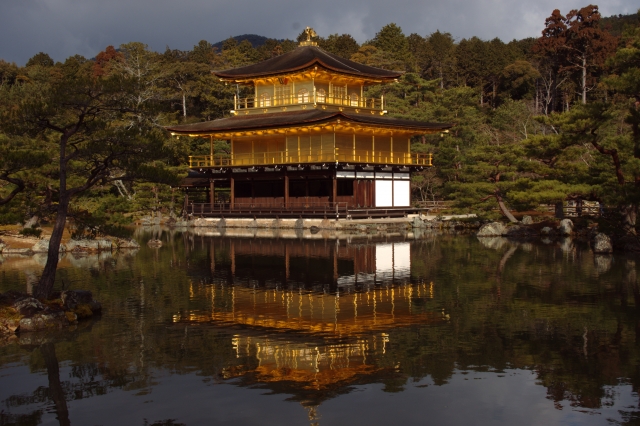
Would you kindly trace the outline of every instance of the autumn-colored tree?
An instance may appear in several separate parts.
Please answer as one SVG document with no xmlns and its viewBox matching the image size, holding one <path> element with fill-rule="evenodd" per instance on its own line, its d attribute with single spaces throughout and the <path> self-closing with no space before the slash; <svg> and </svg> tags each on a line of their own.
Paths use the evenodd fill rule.
<svg viewBox="0 0 640 426">
<path fill-rule="evenodd" d="M 607 58 L 614 53 L 616 46 L 616 38 L 600 28 L 599 21 L 601 17 L 597 6 L 590 5 L 577 10 L 572 10 L 564 17 L 557 8 L 545 22 L 545 29 L 534 47 L 535 51 L 545 56 L 549 61 L 553 76 L 550 86 L 554 88 L 560 88 L 558 81 L 564 78 L 572 78 L 577 86 L 582 104 L 587 103 L 587 93 L 595 87 L 595 77 L 602 73 L 602 68 Z M 550 103 L 555 107 L 558 97 L 554 94 Z"/>
<path fill-rule="evenodd" d="M 581 95 L 581 100 L 584 105 L 587 101 L 587 94 L 595 85 L 593 77 L 601 72 L 602 67 L 607 59 L 615 52 L 617 41 L 615 37 L 599 28 L 599 21 L 601 17 L 597 6 L 590 5 L 578 10 L 572 10 L 567 16 L 568 27 L 565 44 L 562 49 L 567 52 L 564 70 L 579 74 L 578 78 Z"/>
<path fill-rule="evenodd" d="M 543 92 L 544 109 L 545 113 L 557 110 L 559 102 L 559 89 L 566 77 L 561 76 L 560 71 L 563 59 L 562 47 L 567 28 L 566 19 L 557 9 L 552 12 L 552 15 L 545 20 L 545 27 L 542 32 L 542 36 L 538 39 L 533 47 L 533 52 L 539 55 L 538 64 L 538 71 L 540 72 L 543 85 Z"/>
<path fill-rule="evenodd" d="M 99 53 L 96 57 L 94 65 L 94 76 L 98 77 L 102 76 L 109 72 L 109 68 L 111 61 L 115 61 L 119 60 L 123 57 L 114 47 L 110 45 L 103 51 Z"/>
</svg>

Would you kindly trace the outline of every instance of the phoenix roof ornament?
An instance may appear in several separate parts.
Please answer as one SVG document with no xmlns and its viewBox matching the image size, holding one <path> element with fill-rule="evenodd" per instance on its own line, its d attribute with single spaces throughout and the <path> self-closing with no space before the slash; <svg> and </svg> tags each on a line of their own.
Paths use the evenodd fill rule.
<svg viewBox="0 0 640 426">
<path fill-rule="evenodd" d="M 307 39 L 306 41 L 302 41 L 298 44 L 301 46 L 317 46 L 317 43 L 311 40 L 313 38 L 318 36 L 317 34 L 311 27 L 307 26 L 304 31 L 306 35 Z"/>
</svg>

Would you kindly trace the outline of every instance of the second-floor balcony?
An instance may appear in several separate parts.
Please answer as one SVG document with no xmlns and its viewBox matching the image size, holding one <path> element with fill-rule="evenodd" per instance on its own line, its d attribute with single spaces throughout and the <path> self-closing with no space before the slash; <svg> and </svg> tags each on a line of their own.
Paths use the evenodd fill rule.
<svg viewBox="0 0 640 426">
<path fill-rule="evenodd" d="M 428 167 L 432 166 L 432 154 L 403 153 L 382 151 L 357 151 L 341 152 L 337 149 L 322 150 L 306 153 L 291 153 L 286 151 L 272 152 L 259 152 L 243 154 L 189 156 L 189 168 L 228 167 L 269 166 L 295 164 L 343 163 L 377 165 L 375 164 L 408 166 L 415 165 Z"/>
<path fill-rule="evenodd" d="M 314 90 L 312 93 L 302 93 L 287 95 L 267 95 L 263 94 L 257 97 L 251 97 L 239 98 L 234 96 L 234 111 L 239 112 L 243 110 L 258 109 L 269 109 L 278 108 L 279 111 L 284 107 L 300 108 L 304 109 L 309 105 L 344 107 L 382 112 L 384 108 L 384 97 L 377 98 L 360 96 L 356 94 L 346 95 L 336 95 L 332 94 L 328 95 Z"/>
</svg>

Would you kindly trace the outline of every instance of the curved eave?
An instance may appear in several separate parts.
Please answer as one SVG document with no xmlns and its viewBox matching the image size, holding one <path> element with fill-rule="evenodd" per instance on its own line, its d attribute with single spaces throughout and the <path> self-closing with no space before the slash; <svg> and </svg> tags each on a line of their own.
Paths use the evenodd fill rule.
<svg viewBox="0 0 640 426">
<path fill-rule="evenodd" d="M 316 46 L 302 46 L 284 54 L 258 63 L 236 68 L 214 72 L 215 75 L 224 80 L 231 81 L 244 81 L 256 78 L 274 77 L 302 71 L 315 66 L 320 66 L 329 71 L 354 77 L 382 81 L 396 79 L 405 73 L 398 71 L 391 71 L 373 67 L 333 55 Z"/>
<path fill-rule="evenodd" d="M 375 82 L 392 81 L 402 76 L 405 73 L 401 71 L 394 71 L 394 74 L 383 76 L 376 74 L 371 74 L 359 72 L 350 72 L 330 66 L 319 60 L 314 60 L 300 66 L 279 70 L 276 72 L 269 72 L 245 74 L 237 74 L 233 75 L 222 72 L 214 72 L 214 74 L 222 80 L 237 83 L 245 82 L 249 80 L 268 77 L 274 77 L 302 72 L 316 66 L 322 67 L 329 71 L 351 77 L 368 79 Z"/>
<path fill-rule="evenodd" d="M 362 114 L 350 114 L 342 112 L 329 112 L 312 110 L 299 112 L 266 114 L 253 116 L 238 116 L 199 123 L 171 126 L 166 126 L 165 129 L 173 134 L 199 136 L 212 135 L 224 133 L 242 132 L 289 128 L 294 127 L 319 125 L 342 121 L 379 128 L 385 128 L 419 133 L 431 133 L 448 130 L 456 124 L 449 123 L 431 123 L 377 116 L 369 116 Z"/>
</svg>

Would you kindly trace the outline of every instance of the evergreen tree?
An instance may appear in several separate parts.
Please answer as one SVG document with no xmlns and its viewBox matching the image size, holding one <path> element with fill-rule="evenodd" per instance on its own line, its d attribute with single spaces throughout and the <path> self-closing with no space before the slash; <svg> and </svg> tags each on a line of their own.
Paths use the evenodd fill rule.
<svg viewBox="0 0 640 426">
<path fill-rule="evenodd" d="M 127 73 L 134 68 L 147 71 L 144 52 L 139 49 L 140 45 L 125 45 L 125 59 L 131 62 L 105 76 L 96 78 L 91 61 L 82 61 L 75 57 L 69 58 L 64 64 L 54 65 L 45 69 L 37 66 L 28 71 L 28 83 L 0 88 L 0 105 L 3 111 L 11 110 L 13 113 L 0 116 L 2 127 L 9 139 L 26 135 L 39 138 L 55 156 L 48 161 L 55 166 L 57 184 L 54 188 L 52 203 L 56 216 L 50 241 L 47 262 L 38 285 L 34 289 L 34 297 L 48 298 L 53 289 L 59 256 L 60 243 L 73 199 L 98 184 L 144 176 L 160 176 L 151 161 L 162 157 L 165 134 L 155 126 L 148 111 L 149 104 L 143 94 L 149 90 L 143 75 Z"/>
<path fill-rule="evenodd" d="M 443 89 L 453 82 L 453 77 L 452 75 L 455 64 L 455 52 L 456 46 L 453 38 L 450 33 L 442 33 L 438 30 L 430 35 L 426 40 L 428 45 L 426 61 L 423 70 L 423 75 L 429 79 L 440 79 L 440 88 Z"/>
<path fill-rule="evenodd" d="M 370 44 L 380 51 L 385 52 L 384 54 L 396 61 L 403 64 L 403 70 L 410 71 L 414 71 L 412 67 L 413 63 L 415 62 L 410 50 L 408 41 L 401 28 L 393 22 L 383 27 L 375 36 L 371 41 Z"/>
<path fill-rule="evenodd" d="M 360 46 L 357 42 L 351 35 L 347 34 L 337 35 L 339 34 L 331 34 L 326 39 L 320 38 L 318 42 L 319 47 L 328 52 L 343 58 L 349 58 L 358 51 Z"/>
</svg>

